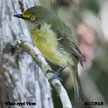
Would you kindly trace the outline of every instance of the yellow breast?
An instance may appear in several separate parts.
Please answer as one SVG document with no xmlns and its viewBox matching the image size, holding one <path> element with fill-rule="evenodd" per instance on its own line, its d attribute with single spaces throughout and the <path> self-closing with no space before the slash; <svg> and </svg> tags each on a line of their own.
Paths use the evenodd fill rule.
<svg viewBox="0 0 108 108">
<path fill-rule="evenodd" d="M 52 50 L 56 49 L 57 44 L 57 40 L 55 35 L 56 35 L 51 29 L 51 25 L 45 24 L 43 25 L 42 25 L 40 29 L 34 29 L 32 33 L 32 37 L 33 41 L 38 48 L 42 53 L 49 52 Z"/>
<path fill-rule="evenodd" d="M 63 54 L 62 56 L 62 54 L 58 52 L 57 48 L 58 42 L 56 36 L 56 32 L 55 34 L 51 28 L 51 25 L 45 24 L 43 25 L 42 25 L 40 29 L 37 29 L 37 28 L 32 31 L 31 33 L 32 39 L 34 43 L 36 46 L 47 59 L 51 62 L 55 64 L 59 65 L 63 66 L 62 65 L 66 64 L 66 60 L 64 56 Z"/>
</svg>

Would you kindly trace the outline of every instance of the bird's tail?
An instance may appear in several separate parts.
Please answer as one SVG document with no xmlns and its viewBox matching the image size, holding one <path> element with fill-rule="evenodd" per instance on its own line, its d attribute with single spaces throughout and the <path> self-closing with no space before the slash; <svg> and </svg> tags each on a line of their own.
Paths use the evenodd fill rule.
<svg viewBox="0 0 108 108">
<path fill-rule="evenodd" d="M 73 68 L 72 66 L 69 66 L 72 72 L 72 77 L 74 90 L 76 103 L 77 102 L 83 102 L 82 92 L 80 80 L 78 75 L 78 71 L 77 68 Z"/>
</svg>

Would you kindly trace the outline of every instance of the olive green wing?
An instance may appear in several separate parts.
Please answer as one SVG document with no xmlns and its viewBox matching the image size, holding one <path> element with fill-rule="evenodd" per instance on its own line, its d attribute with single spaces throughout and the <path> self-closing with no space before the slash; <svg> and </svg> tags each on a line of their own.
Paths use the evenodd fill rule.
<svg viewBox="0 0 108 108">
<path fill-rule="evenodd" d="M 82 55 L 78 47 L 76 47 L 78 46 L 74 44 L 76 43 L 74 43 L 70 40 L 66 37 L 68 36 L 62 35 L 59 33 L 57 35 L 57 38 L 59 42 L 62 47 L 73 55 L 77 57 L 79 60 L 82 66 L 83 66 L 83 61 L 85 61 L 85 59 Z"/>
<path fill-rule="evenodd" d="M 82 62 L 86 60 L 85 59 L 82 55 L 78 47 L 77 48 L 78 44 L 77 39 L 76 38 L 70 29 L 66 24 L 65 25 L 63 21 L 62 21 L 57 17 L 50 19 L 47 23 L 51 24 L 52 28 L 52 29 L 56 34 L 58 41 L 61 47 L 65 49 L 65 50 L 69 52 L 79 59 L 79 60 L 82 66 Z"/>
</svg>

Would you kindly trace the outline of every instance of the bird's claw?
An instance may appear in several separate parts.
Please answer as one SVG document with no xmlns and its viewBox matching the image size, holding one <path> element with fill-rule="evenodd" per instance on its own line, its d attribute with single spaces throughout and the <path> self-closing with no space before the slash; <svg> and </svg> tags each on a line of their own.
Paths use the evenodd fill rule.
<svg viewBox="0 0 108 108">
<path fill-rule="evenodd" d="M 63 80 L 56 75 L 53 76 L 53 77 L 49 79 L 50 84 L 54 79 L 57 79 L 61 81 Z"/>
<path fill-rule="evenodd" d="M 57 76 L 65 69 L 63 68 L 66 68 L 66 66 L 64 67 L 60 67 L 57 71 L 57 72 L 50 70 L 47 71 L 47 73 L 53 73 L 55 75 L 53 77 L 49 79 L 49 82 L 51 82 L 55 79 L 57 79 L 61 81 L 63 80 Z"/>
</svg>

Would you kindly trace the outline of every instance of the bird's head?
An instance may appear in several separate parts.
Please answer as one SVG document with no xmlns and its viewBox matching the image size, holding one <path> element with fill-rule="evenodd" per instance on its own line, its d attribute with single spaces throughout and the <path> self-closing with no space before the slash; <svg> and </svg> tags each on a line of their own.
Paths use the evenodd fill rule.
<svg viewBox="0 0 108 108">
<path fill-rule="evenodd" d="M 15 14 L 14 16 L 18 18 L 24 19 L 27 23 L 28 26 L 32 26 L 30 27 L 29 28 L 33 27 L 31 28 L 34 28 L 36 26 L 38 26 L 40 24 L 45 22 L 51 18 L 57 16 L 55 14 L 48 9 L 41 6 L 35 6 L 33 7 L 32 7 L 28 9 L 22 14 Z"/>
</svg>

